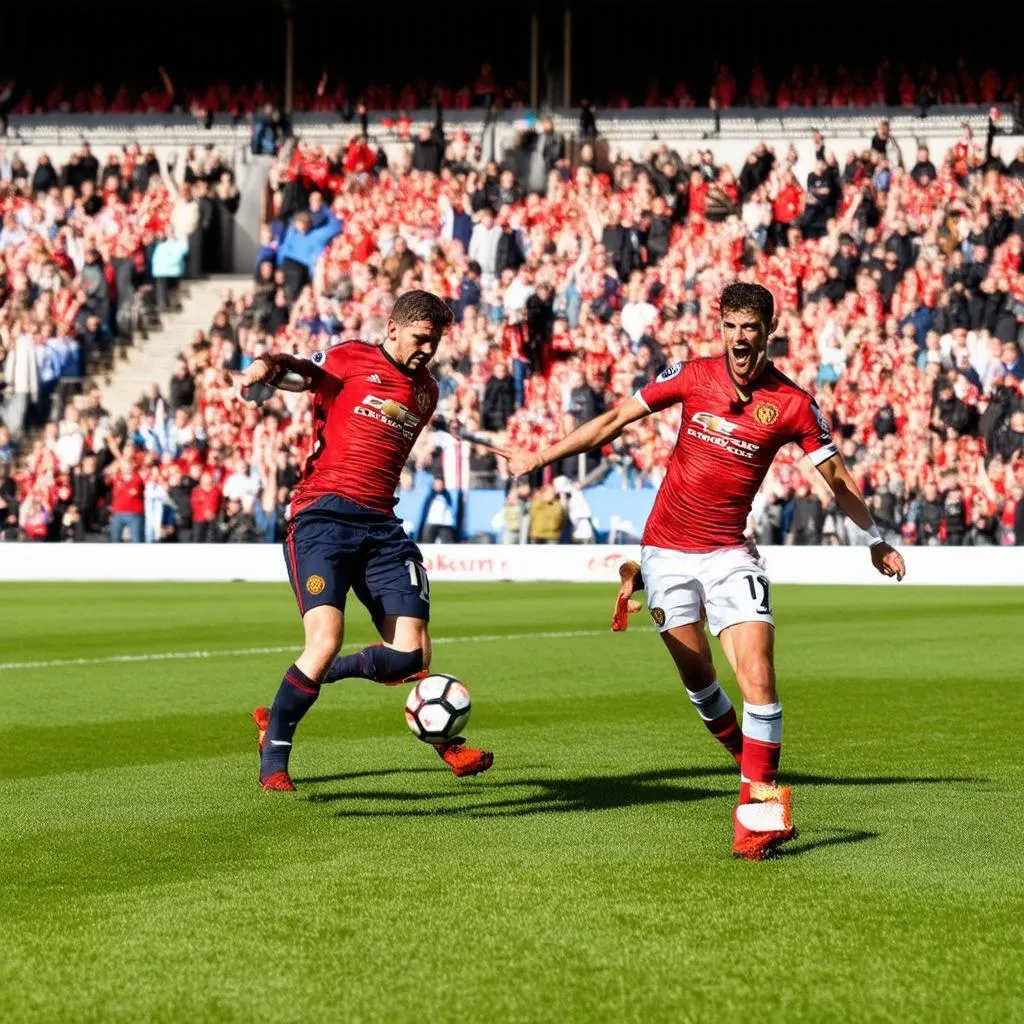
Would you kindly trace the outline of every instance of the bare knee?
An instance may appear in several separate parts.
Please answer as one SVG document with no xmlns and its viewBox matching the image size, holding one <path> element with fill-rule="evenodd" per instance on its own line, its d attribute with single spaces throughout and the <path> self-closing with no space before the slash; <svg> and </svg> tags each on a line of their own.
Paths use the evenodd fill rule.
<svg viewBox="0 0 1024 1024">
<path fill-rule="evenodd" d="M 401 616 L 388 616 L 380 623 L 379 630 L 385 644 L 397 651 L 410 652 L 420 651 L 422 655 L 422 668 L 429 668 L 432 652 L 428 623 L 424 620 Z"/>
<path fill-rule="evenodd" d="M 710 648 L 702 623 L 694 626 L 679 627 L 660 634 L 675 664 L 681 679 L 687 690 L 697 692 L 712 684 L 717 678 Z"/>
<path fill-rule="evenodd" d="M 339 650 L 343 637 L 343 619 L 339 612 L 334 615 L 308 616 L 305 622 L 305 646 L 302 654 L 296 663 L 302 672 L 313 681 L 321 679 Z"/>
<path fill-rule="evenodd" d="M 777 695 L 774 670 L 770 659 L 764 656 L 754 656 L 741 660 L 735 669 L 738 684 L 745 702 L 750 704 L 761 705 L 774 703 L 777 699 Z"/>
</svg>

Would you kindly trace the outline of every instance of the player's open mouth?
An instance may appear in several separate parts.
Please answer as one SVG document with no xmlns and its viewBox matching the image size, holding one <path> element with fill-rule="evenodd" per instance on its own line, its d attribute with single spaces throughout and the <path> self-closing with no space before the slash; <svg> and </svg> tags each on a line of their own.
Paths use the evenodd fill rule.
<svg viewBox="0 0 1024 1024">
<path fill-rule="evenodd" d="M 733 346 L 730 350 L 730 354 L 734 371 L 739 375 L 743 376 L 750 372 L 753 368 L 754 362 L 754 352 L 753 347 L 746 343 L 742 343 Z"/>
</svg>

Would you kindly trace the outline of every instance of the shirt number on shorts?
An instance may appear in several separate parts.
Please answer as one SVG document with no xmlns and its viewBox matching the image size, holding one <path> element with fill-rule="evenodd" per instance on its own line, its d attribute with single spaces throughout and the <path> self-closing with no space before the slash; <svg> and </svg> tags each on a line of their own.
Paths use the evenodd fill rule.
<svg viewBox="0 0 1024 1024">
<path fill-rule="evenodd" d="M 771 615 L 770 598 L 770 584 L 768 578 L 762 575 L 756 576 L 748 574 L 745 578 L 748 584 L 752 600 L 757 601 L 758 597 L 757 586 L 759 585 L 762 591 L 760 604 L 755 610 L 760 614 L 767 615 Z"/>
<path fill-rule="evenodd" d="M 405 563 L 409 570 L 410 582 L 413 587 L 419 587 L 419 596 L 425 603 L 429 603 L 430 599 L 429 594 L 429 582 L 425 568 L 422 565 L 411 560 L 407 560 Z"/>
</svg>

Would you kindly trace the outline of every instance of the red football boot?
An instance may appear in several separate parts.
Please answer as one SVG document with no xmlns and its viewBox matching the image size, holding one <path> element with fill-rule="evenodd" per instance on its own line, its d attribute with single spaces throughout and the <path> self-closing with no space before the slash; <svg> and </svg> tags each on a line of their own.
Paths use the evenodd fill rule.
<svg viewBox="0 0 1024 1024">
<path fill-rule="evenodd" d="M 265 791 L 294 792 L 296 788 L 287 771 L 277 771 L 264 778 L 260 775 L 260 786 Z M 270 719 L 270 709 L 266 707 L 257 707 L 251 715 L 258 729 L 258 750 L 261 759 L 265 743 L 265 738 Z"/>
<path fill-rule="evenodd" d="M 464 738 L 456 737 L 447 743 L 435 747 L 439 755 L 451 769 L 454 775 L 458 777 L 475 775 L 487 770 L 493 764 L 493 752 L 467 747 Z"/>
<path fill-rule="evenodd" d="M 273 773 L 265 778 L 261 778 L 260 784 L 263 791 L 269 791 L 292 792 L 296 791 L 296 787 L 292 781 L 287 771 L 279 771 Z"/>
<path fill-rule="evenodd" d="M 752 802 L 739 805 L 733 812 L 734 830 L 733 855 L 739 858 L 755 861 L 763 860 L 773 855 L 781 844 L 796 837 L 798 833 L 791 820 L 791 788 L 753 783 L 751 787 Z"/>
</svg>

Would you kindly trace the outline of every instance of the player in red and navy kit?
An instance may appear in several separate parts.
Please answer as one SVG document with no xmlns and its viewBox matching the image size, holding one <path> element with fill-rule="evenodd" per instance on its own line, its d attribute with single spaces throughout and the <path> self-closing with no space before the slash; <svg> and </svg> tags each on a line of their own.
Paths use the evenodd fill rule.
<svg viewBox="0 0 1024 1024">
<path fill-rule="evenodd" d="M 419 549 L 393 512 L 400 475 L 418 436 L 429 423 L 437 403 L 438 388 L 428 366 L 454 316 L 442 299 L 426 291 L 409 291 L 396 300 L 383 345 L 349 341 L 307 359 L 286 355 L 264 355 L 245 371 L 239 382 L 243 392 L 260 385 L 313 391 L 313 439 L 311 452 L 289 506 L 285 553 L 288 572 L 305 630 L 305 649 L 285 675 L 271 708 L 257 708 L 253 715 L 259 730 L 260 782 L 265 790 L 295 790 L 287 768 L 295 727 L 316 700 L 323 684 L 354 676 L 392 685 L 425 675 L 431 654 L 429 631 L 429 584 Z M 383 642 L 351 655 L 337 655 L 343 641 L 345 600 L 350 588 L 369 611 Z M 492 753 L 467 747 L 461 737 L 436 748 L 457 776 L 475 774 L 491 766 Z"/>
<path fill-rule="evenodd" d="M 682 422 L 672 460 L 643 534 L 641 566 L 624 566 L 613 629 L 624 629 L 628 613 L 639 609 L 631 594 L 645 588 L 649 610 L 677 667 L 689 696 L 707 727 L 735 759 L 741 770 L 740 799 L 734 815 L 734 855 L 759 861 L 796 834 L 790 817 L 790 789 L 776 785 L 782 734 L 782 709 L 777 696 L 773 659 L 774 629 L 769 580 L 757 550 L 745 537 L 746 522 L 754 498 L 778 450 L 789 442 L 798 444 L 833 490 L 839 508 L 870 536 L 871 562 L 886 576 L 904 577 L 905 565 L 900 554 L 884 542 L 831 437 L 830 430 L 813 398 L 780 373 L 767 359 L 767 341 L 776 326 L 773 297 L 767 289 L 753 284 L 732 284 L 722 291 L 720 308 L 725 355 L 672 366 L 630 398 L 541 453 L 509 452 L 510 472 L 517 476 L 610 442 L 632 421 L 681 403 Z M 718 683 L 704 623 L 720 640 L 736 676 L 744 699 L 742 729 L 731 702 Z"/>
</svg>

